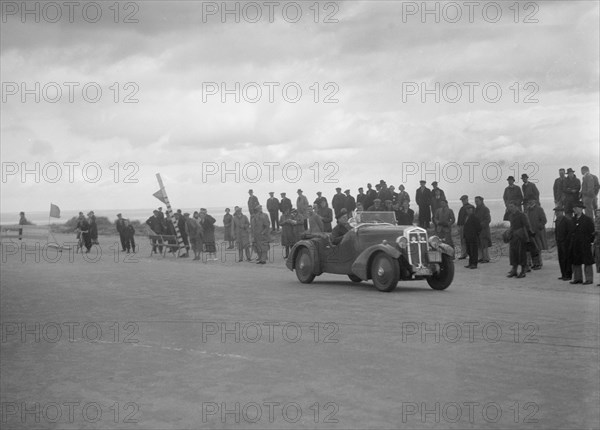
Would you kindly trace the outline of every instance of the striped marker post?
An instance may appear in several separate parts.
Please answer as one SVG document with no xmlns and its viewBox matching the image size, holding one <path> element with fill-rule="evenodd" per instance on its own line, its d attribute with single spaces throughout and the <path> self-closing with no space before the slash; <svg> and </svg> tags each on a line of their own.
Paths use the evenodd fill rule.
<svg viewBox="0 0 600 430">
<path fill-rule="evenodd" d="M 182 249 L 185 249 L 185 245 L 182 238 L 178 225 L 177 221 L 174 216 L 173 213 L 162 179 L 159 173 L 157 173 L 156 176 L 160 187 L 160 191 L 164 200 L 163 201 L 165 204 L 167 209 L 166 213 L 169 218 L 174 226 L 177 238 L 177 242 L 179 247 L 178 252 L 178 257 Z"/>
</svg>

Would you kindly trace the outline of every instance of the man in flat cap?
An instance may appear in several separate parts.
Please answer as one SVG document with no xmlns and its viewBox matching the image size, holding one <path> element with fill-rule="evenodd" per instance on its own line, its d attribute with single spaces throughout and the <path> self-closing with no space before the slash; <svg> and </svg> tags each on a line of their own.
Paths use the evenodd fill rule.
<svg viewBox="0 0 600 430">
<path fill-rule="evenodd" d="M 564 210 L 573 210 L 574 206 L 579 200 L 579 195 L 581 188 L 581 184 L 580 180 L 576 177 L 575 172 L 572 168 L 567 168 L 567 176 L 563 182 L 564 204 Z"/>
<path fill-rule="evenodd" d="M 267 201 L 267 208 L 271 221 L 271 230 L 272 232 L 280 230 L 279 219 L 278 215 L 280 207 L 280 203 L 278 199 L 274 196 L 274 192 L 269 192 L 270 196 Z"/>
<path fill-rule="evenodd" d="M 355 211 L 356 207 L 356 201 L 354 197 L 350 195 L 350 189 L 346 189 L 344 192 L 346 196 L 345 203 L 345 208 L 347 211 L 349 219 L 353 216 L 353 212 Z"/>
<path fill-rule="evenodd" d="M 119 234 L 122 250 L 124 253 L 126 250 L 126 238 L 125 225 L 125 221 L 121 213 L 117 213 L 117 220 L 115 221 L 116 227 L 116 229 Z"/>
<path fill-rule="evenodd" d="M 421 179 L 420 183 L 420 187 L 416 191 L 415 200 L 419 208 L 419 223 L 418 225 L 422 228 L 428 229 L 431 221 L 431 190 L 425 186 L 427 181 Z"/>
<path fill-rule="evenodd" d="M 557 248 L 559 265 L 561 274 L 561 276 L 557 279 L 565 281 L 570 281 L 572 277 L 572 267 L 570 253 L 569 253 L 571 238 L 574 228 L 571 218 L 567 217 L 562 206 L 558 206 L 553 209 L 556 215 L 555 226 L 555 237 Z"/>
<path fill-rule="evenodd" d="M 521 213 L 522 209 L 523 194 L 521 188 L 515 185 L 515 180 L 514 176 L 508 176 L 507 180 L 508 184 L 504 191 L 503 198 L 505 205 L 506 211 L 503 220 L 505 221 L 509 221 L 510 213 L 508 207 L 510 202 L 517 202 L 518 208 Z"/>
<path fill-rule="evenodd" d="M 462 205 L 459 211 L 457 219 L 457 224 L 458 234 L 461 242 L 461 246 L 460 255 L 458 258 L 459 260 L 466 259 L 467 255 L 467 251 L 466 242 L 464 236 L 464 227 L 467 215 L 466 208 L 469 204 L 468 197 L 467 195 L 463 195 L 460 199 L 462 203 Z"/>
<path fill-rule="evenodd" d="M 253 190 L 251 188 L 248 192 L 249 196 L 248 203 L 248 207 L 249 213 L 251 217 L 253 216 L 256 210 L 256 207 L 260 204 L 258 199 L 254 194 Z"/>
<path fill-rule="evenodd" d="M 594 240 L 594 235 L 595 229 L 593 221 L 583 213 L 585 206 L 582 202 L 576 202 L 573 209 L 575 213 L 573 220 L 574 227 L 572 237 L 571 256 L 573 277 L 571 284 L 593 284 L 593 272 L 592 267 L 594 260 L 592 253 L 592 244 Z M 584 265 L 585 281 L 582 276 L 582 265 Z"/>
<path fill-rule="evenodd" d="M 285 192 L 283 192 L 279 194 L 281 197 L 279 205 L 279 209 L 282 214 L 287 212 L 285 211 L 291 212 L 292 208 L 292 204 L 291 200 L 287 197 Z"/>
<path fill-rule="evenodd" d="M 332 207 L 334 211 L 334 214 L 336 218 L 337 219 L 341 211 L 341 209 L 344 209 L 346 204 L 346 197 L 341 191 L 343 190 L 339 187 L 337 187 L 336 190 L 336 194 L 333 196 L 332 201 Z"/>
<path fill-rule="evenodd" d="M 539 200 L 540 193 L 535 184 L 529 181 L 528 175 L 524 173 L 521 177 L 523 184 L 522 183 L 523 199 L 523 206 L 526 207 L 528 206 L 528 202 L 532 200 Z"/>
</svg>

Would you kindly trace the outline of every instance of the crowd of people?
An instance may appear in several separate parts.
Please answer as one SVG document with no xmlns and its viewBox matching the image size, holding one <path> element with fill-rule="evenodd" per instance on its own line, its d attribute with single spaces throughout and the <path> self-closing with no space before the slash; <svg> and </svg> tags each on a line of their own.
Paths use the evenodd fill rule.
<svg viewBox="0 0 600 430">
<path fill-rule="evenodd" d="M 277 199 L 271 191 L 266 202 L 266 212 L 251 188 L 248 192 L 248 218 L 240 206 L 235 206 L 233 215 L 227 207 L 223 217 L 224 239 L 230 249 L 238 248 L 238 262 L 253 261 L 253 252 L 257 255 L 256 264 L 266 264 L 272 232 L 281 232 L 281 242 L 287 259 L 291 247 L 306 233 L 331 233 L 332 243 L 337 243 L 350 228 L 348 220 L 364 211 L 393 211 L 398 225 L 417 225 L 437 235 L 448 245 L 457 248 L 459 260 L 468 259 L 467 269 L 477 269 L 479 263 L 490 263 L 489 249 L 492 245 L 490 225 L 491 214 L 482 196 L 476 196 L 472 206 L 467 195 L 460 196 L 461 206 L 456 217 L 437 181 L 431 183 L 432 189 L 428 188 L 426 180 L 421 180 L 414 199 L 418 209 L 416 221 L 410 195 L 402 183 L 397 189 L 382 180 L 373 187 L 371 183 L 359 188 L 356 196 L 351 196 L 351 190 L 338 187 L 331 199 L 331 208 L 328 199 L 319 191 L 311 204 L 302 189 L 298 189 L 294 206 L 284 191 Z M 593 284 L 593 264 L 600 274 L 600 211 L 598 207 L 599 182 L 597 176 L 591 174 L 587 165 L 581 168 L 582 178 L 578 179 L 573 168 L 560 169 L 553 186 L 555 221 L 554 231 L 561 275 L 558 279 L 568 281 L 572 284 Z M 503 196 L 506 209 L 503 219 L 511 225 L 503 234 L 504 241 L 509 244 L 510 277 L 522 278 L 532 270 L 540 270 L 543 266 L 541 251 L 548 249 L 546 230 L 548 220 L 539 200 L 540 193 L 535 183 L 530 182 L 527 174 L 522 174 L 522 186 L 516 186 L 514 176 L 509 176 Z M 145 222 L 155 234 L 152 240 L 152 253 L 163 253 L 163 247 L 168 247 L 170 252 L 176 252 L 181 248 L 177 238 L 181 237 L 185 251 L 180 257 L 188 257 L 191 249 L 195 260 L 200 260 L 203 251 L 208 254 L 208 260 L 216 260 L 215 227 L 216 219 L 203 208 L 191 214 L 176 210 L 173 223 L 159 206 Z M 92 245 L 98 243 L 98 231 L 94 211 L 87 214 L 79 213 L 76 230 L 80 248 L 89 253 Z M 134 227 L 119 212 L 116 222 L 123 252 L 135 252 Z M 456 246 L 452 238 L 455 225 L 460 241 L 460 247 Z M 19 225 L 27 224 L 25 214 L 21 211 Z"/>
</svg>

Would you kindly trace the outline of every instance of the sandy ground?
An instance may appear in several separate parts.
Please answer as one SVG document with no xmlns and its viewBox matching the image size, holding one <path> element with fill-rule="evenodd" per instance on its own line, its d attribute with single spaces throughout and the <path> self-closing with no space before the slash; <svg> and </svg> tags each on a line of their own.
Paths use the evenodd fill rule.
<svg viewBox="0 0 600 430">
<path fill-rule="evenodd" d="M 2 428 L 121 428 L 130 429 L 247 428 L 359 428 L 564 428 L 599 428 L 599 286 L 576 286 L 555 279 L 559 276 L 555 255 L 546 254 L 544 268 L 521 279 L 507 279 L 508 261 L 503 255 L 473 271 L 458 260 L 455 281 L 447 291 L 434 291 L 424 282 L 404 282 L 393 293 L 380 293 L 369 283 L 354 284 L 342 276 L 324 275 L 308 286 L 298 282 L 294 274 L 286 269 L 277 247 L 273 261 L 264 266 L 234 262 L 234 254 L 206 263 L 170 257 L 149 257 L 148 241 L 138 236 L 141 248 L 135 256 L 117 253 L 116 238 L 101 237 L 102 254 L 85 261 L 82 256 L 35 249 L 28 254 L 2 245 L 0 387 Z"/>
</svg>

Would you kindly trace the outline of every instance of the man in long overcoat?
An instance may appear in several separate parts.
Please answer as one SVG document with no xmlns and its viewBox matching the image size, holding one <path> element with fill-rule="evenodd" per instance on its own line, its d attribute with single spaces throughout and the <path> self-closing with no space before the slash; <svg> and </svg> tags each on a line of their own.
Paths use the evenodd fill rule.
<svg viewBox="0 0 600 430">
<path fill-rule="evenodd" d="M 283 193 L 280 193 L 281 198 L 280 202 L 279 207 L 280 212 L 283 214 L 287 211 L 291 211 L 292 209 L 292 203 L 290 199 L 286 197 L 286 192 L 281 192 Z"/>
<path fill-rule="evenodd" d="M 575 176 L 575 171 L 571 168 L 567 168 L 567 176 L 564 180 L 563 184 L 564 204 L 565 211 L 573 210 L 574 206 L 579 200 L 579 196 L 581 188 L 581 183 L 579 179 Z"/>
<path fill-rule="evenodd" d="M 530 240 L 529 231 L 529 223 L 527 217 L 519 209 L 520 201 L 516 200 L 508 203 L 508 208 L 510 227 L 509 256 L 510 264 L 512 268 L 506 277 L 512 277 L 523 278 L 526 276 L 527 256 L 527 245 Z M 522 270 L 517 274 L 519 264 Z"/>
<path fill-rule="evenodd" d="M 507 180 L 508 184 L 504 191 L 503 198 L 505 205 L 506 211 L 503 220 L 505 221 L 509 221 L 510 213 L 508 207 L 510 202 L 517 202 L 517 208 L 522 212 L 522 208 L 523 194 L 521 188 L 514 184 L 515 180 L 514 176 L 508 176 Z"/>
<path fill-rule="evenodd" d="M 554 210 L 556 214 L 555 227 L 555 237 L 557 248 L 558 258 L 561 275 L 558 280 L 570 281 L 572 277 L 572 267 L 570 253 L 570 244 L 574 227 L 571 218 L 566 216 L 562 206 L 557 206 Z"/>
<path fill-rule="evenodd" d="M 574 227 L 572 235 L 571 254 L 573 273 L 573 280 L 569 283 L 574 284 L 593 284 L 593 273 L 592 266 L 594 263 L 592 252 L 592 244 L 594 240 L 594 235 L 595 229 L 593 221 L 583 213 L 584 205 L 582 202 L 577 202 L 574 206 L 575 215 L 573 218 L 573 225 Z M 584 265 L 585 281 L 583 281 L 582 272 L 582 265 Z"/>
<path fill-rule="evenodd" d="M 308 216 L 308 211 L 309 203 L 307 198 L 303 195 L 303 191 L 300 189 L 297 190 L 298 197 L 296 203 L 296 208 L 298 215 L 303 221 L 304 230 L 308 229 L 308 224 L 307 220 Z"/>
<path fill-rule="evenodd" d="M 269 214 L 271 222 L 271 231 L 280 231 L 279 220 L 279 209 L 280 203 L 278 199 L 274 196 L 274 192 L 269 192 L 270 197 L 267 200 L 267 210 Z"/>
<path fill-rule="evenodd" d="M 247 216 L 242 213 L 242 207 L 235 206 L 232 226 L 234 236 L 238 250 L 239 256 L 238 262 L 242 262 L 245 253 L 247 261 L 251 261 L 250 234 L 250 223 Z"/>
<path fill-rule="evenodd" d="M 416 191 L 415 200 L 419 208 L 419 226 L 426 229 L 429 228 L 429 224 L 431 221 L 431 211 L 430 207 L 431 203 L 431 190 L 425 186 L 426 182 L 425 180 L 420 180 L 420 187 Z"/>
<path fill-rule="evenodd" d="M 446 199 L 440 200 L 440 206 L 437 210 L 434 217 L 434 222 L 436 227 L 436 231 L 441 239 L 443 239 L 445 243 L 453 247 L 454 247 L 452 236 L 452 226 L 455 222 L 455 218 L 453 210 L 448 207 L 448 203 Z"/>
<path fill-rule="evenodd" d="M 491 221 L 491 216 L 489 208 L 484 203 L 484 198 L 480 196 L 476 196 L 474 200 L 476 205 L 474 213 L 480 221 L 482 228 L 479 237 L 479 244 L 478 248 L 479 256 L 479 262 L 484 263 L 489 263 L 490 261 L 488 248 L 492 246 L 490 225 Z"/>
<path fill-rule="evenodd" d="M 547 219 L 544 211 L 537 200 L 530 200 L 527 209 L 527 216 L 530 224 L 531 230 L 534 234 L 532 238 L 536 245 L 539 251 L 548 249 L 548 245 L 545 226 L 547 223 Z M 541 268 L 543 264 L 543 261 L 539 253 L 533 262 L 533 268 Z"/>
<path fill-rule="evenodd" d="M 478 255 L 479 235 L 481 231 L 481 222 L 474 213 L 475 208 L 471 205 L 466 205 L 466 218 L 463 232 L 465 239 L 467 249 L 467 253 L 469 257 L 469 264 L 464 267 L 471 269 L 477 269 Z"/>
<path fill-rule="evenodd" d="M 252 220 L 252 228 L 253 238 L 258 254 L 258 260 L 257 264 L 266 264 L 269 248 L 269 244 L 270 240 L 269 231 L 270 224 L 268 216 L 262 212 L 262 206 L 260 205 L 255 208 L 256 213 Z"/>
<path fill-rule="evenodd" d="M 346 202 L 346 195 L 342 194 L 341 190 L 343 190 L 339 187 L 337 187 L 336 190 L 336 194 L 333 196 L 332 201 L 332 209 L 333 207 L 335 217 L 337 218 L 341 212 L 341 210 L 345 208 Z"/>
</svg>

